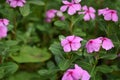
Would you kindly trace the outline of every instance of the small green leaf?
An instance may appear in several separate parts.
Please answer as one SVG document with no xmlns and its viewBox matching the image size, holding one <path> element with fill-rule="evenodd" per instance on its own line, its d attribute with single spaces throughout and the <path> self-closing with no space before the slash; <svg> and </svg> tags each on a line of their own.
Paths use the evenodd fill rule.
<svg viewBox="0 0 120 80">
<path fill-rule="evenodd" d="M 30 13 L 30 5 L 29 4 L 25 4 L 24 6 L 19 8 L 20 12 L 23 16 L 28 16 Z"/>
</svg>

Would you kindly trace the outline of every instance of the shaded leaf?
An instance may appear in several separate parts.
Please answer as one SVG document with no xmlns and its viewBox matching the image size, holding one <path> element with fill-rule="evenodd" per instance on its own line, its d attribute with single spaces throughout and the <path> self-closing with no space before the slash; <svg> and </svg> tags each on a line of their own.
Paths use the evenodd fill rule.
<svg viewBox="0 0 120 80">
<path fill-rule="evenodd" d="M 19 8 L 20 12 L 23 16 L 25 16 L 29 15 L 30 11 L 30 5 L 29 4 L 25 4 L 24 6 Z"/>
<path fill-rule="evenodd" d="M 19 53 L 12 53 L 10 56 L 12 59 L 19 63 L 23 63 L 32 62 L 42 62 L 47 60 L 52 56 L 45 50 L 47 49 L 42 49 L 42 50 L 38 48 L 34 47 L 26 46 L 22 46 L 22 47 Z"/>
</svg>

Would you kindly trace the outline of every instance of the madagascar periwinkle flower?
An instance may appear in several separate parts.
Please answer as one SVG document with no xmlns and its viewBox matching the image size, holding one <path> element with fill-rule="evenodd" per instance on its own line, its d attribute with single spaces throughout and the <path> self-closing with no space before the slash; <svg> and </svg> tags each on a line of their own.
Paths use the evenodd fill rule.
<svg viewBox="0 0 120 80">
<path fill-rule="evenodd" d="M 0 39 L 6 37 L 7 35 L 7 25 L 9 24 L 9 20 L 5 19 L 0 19 Z"/>
<path fill-rule="evenodd" d="M 23 7 L 26 2 L 26 0 L 6 0 L 7 3 L 11 5 L 10 6 L 14 8 L 19 7 Z"/>
<path fill-rule="evenodd" d="M 57 17 L 55 16 L 59 17 L 60 20 L 64 20 L 65 19 L 62 12 L 54 9 L 51 9 L 47 11 L 45 17 L 46 17 L 45 20 L 47 22 L 51 22 L 53 18 Z"/>
<path fill-rule="evenodd" d="M 106 50 L 109 50 L 114 47 L 113 43 L 112 42 L 109 38 L 103 37 L 99 37 L 99 38 L 102 42 L 102 48 Z"/>
<path fill-rule="evenodd" d="M 99 37 L 95 39 L 90 39 L 86 44 L 87 51 L 88 53 L 97 52 L 99 51 L 101 46 L 102 46 L 103 49 L 108 50 L 112 49 L 114 46 L 112 42 L 109 38 L 103 37 Z"/>
<path fill-rule="evenodd" d="M 88 53 L 97 52 L 101 49 L 100 48 L 102 41 L 99 39 L 90 39 L 86 44 L 87 51 Z"/>
<path fill-rule="evenodd" d="M 108 21 L 113 20 L 111 21 L 117 22 L 118 21 L 118 17 L 117 12 L 116 10 L 111 10 L 113 9 L 104 8 L 106 9 L 99 9 L 98 11 L 98 15 L 103 15 L 105 20 Z"/>
<path fill-rule="evenodd" d="M 72 69 L 68 69 L 64 74 L 62 78 L 62 80 L 89 80 L 90 78 L 90 74 L 85 70 L 80 67 L 79 67 L 76 63 L 74 67 L 76 68 Z"/>
<path fill-rule="evenodd" d="M 71 15 L 75 14 L 77 11 L 81 10 L 81 5 L 78 3 L 79 1 L 78 2 L 75 0 L 77 3 L 73 2 L 75 1 L 73 0 L 70 2 L 66 0 L 64 0 L 61 2 L 65 5 L 61 6 L 60 10 L 63 12 L 65 12 L 67 9 L 68 7 L 68 14 Z"/>
<path fill-rule="evenodd" d="M 81 42 L 83 39 L 79 37 L 73 35 L 71 36 L 67 36 L 65 39 L 61 40 L 61 44 L 63 48 L 64 52 L 77 51 L 81 46 L 80 40 Z"/>
<path fill-rule="evenodd" d="M 88 20 L 93 19 L 94 21 L 95 17 L 95 12 L 96 12 L 94 8 L 92 7 L 87 7 L 86 5 L 82 7 L 83 12 L 78 12 L 78 14 L 84 14 L 84 17 L 83 17 L 85 21 L 90 21 Z"/>
</svg>

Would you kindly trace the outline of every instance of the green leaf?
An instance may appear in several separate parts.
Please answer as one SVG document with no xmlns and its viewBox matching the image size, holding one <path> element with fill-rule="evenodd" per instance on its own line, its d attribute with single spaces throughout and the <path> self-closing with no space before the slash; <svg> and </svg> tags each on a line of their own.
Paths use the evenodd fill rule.
<svg viewBox="0 0 120 80">
<path fill-rule="evenodd" d="M 0 79 L 4 77 L 6 77 L 10 75 L 11 75 L 17 71 L 18 67 L 18 65 L 12 62 L 8 62 L 6 63 L 0 64 Z"/>
<path fill-rule="evenodd" d="M 20 12 L 23 16 L 28 16 L 30 13 L 30 5 L 29 4 L 25 4 L 24 6 L 19 8 Z"/>
<path fill-rule="evenodd" d="M 44 6 L 46 4 L 41 0 L 42 1 L 38 0 L 32 0 L 28 1 L 28 3 L 37 5 L 42 6 Z"/>
<path fill-rule="evenodd" d="M 10 46 L 14 46 L 18 44 L 18 41 L 14 40 L 9 40 L 5 42 L 6 45 L 10 47 Z"/>
<path fill-rule="evenodd" d="M 66 38 L 62 35 L 59 35 L 59 39 L 60 41 Z"/>
<path fill-rule="evenodd" d="M 80 15 L 79 15 L 75 17 L 74 16 L 72 20 L 73 24 L 73 25 L 79 21 L 81 21 L 82 20 L 84 15 L 82 14 Z"/>
<path fill-rule="evenodd" d="M 49 50 L 55 55 L 57 55 L 63 57 L 63 55 L 61 55 L 65 53 L 64 52 L 60 44 L 60 43 L 55 42 L 50 46 Z"/>
<path fill-rule="evenodd" d="M 74 29 L 73 34 L 77 36 L 86 36 L 86 33 L 81 30 L 83 29 L 79 28 L 75 28 L 77 29 Z"/>
<path fill-rule="evenodd" d="M 80 65 L 83 69 L 89 70 L 93 69 L 92 68 L 91 64 L 85 61 L 77 61 L 76 63 Z"/>
<path fill-rule="evenodd" d="M 51 56 L 46 49 L 41 49 L 34 47 L 26 46 L 22 46 L 22 48 L 21 48 L 19 53 L 12 53 L 10 56 L 12 59 L 19 63 L 23 63 L 34 62 L 43 62 L 49 59 Z"/>
<path fill-rule="evenodd" d="M 117 56 L 116 54 L 110 54 L 108 53 L 99 57 L 102 59 L 105 59 L 112 60 L 118 57 Z"/>
<path fill-rule="evenodd" d="M 55 21 L 54 24 L 56 26 L 60 29 L 63 29 L 68 30 L 68 25 L 69 23 L 65 21 L 63 21 L 57 20 L 59 21 Z"/>
<path fill-rule="evenodd" d="M 106 65 L 101 65 L 97 67 L 97 71 L 99 71 L 103 73 L 109 73 L 113 71 L 113 68 Z"/>
<path fill-rule="evenodd" d="M 67 69 L 68 67 L 69 69 L 70 64 L 71 66 L 72 61 L 67 59 L 66 60 L 62 60 L 59 64 L 58 67 L 59 65 L 60 70 L 64 70 L 63 71 Z"/>
<path fill-rule="evenodd" d="M 56 69 L 52 69 L 48 70 L 46 69 L 42 69 L 38 71 L 39 75 L 42 76 L 47 76 L 51 77 L 51 75 L 53 75 L 58 71 L 60 70 Z"/>
</svg>

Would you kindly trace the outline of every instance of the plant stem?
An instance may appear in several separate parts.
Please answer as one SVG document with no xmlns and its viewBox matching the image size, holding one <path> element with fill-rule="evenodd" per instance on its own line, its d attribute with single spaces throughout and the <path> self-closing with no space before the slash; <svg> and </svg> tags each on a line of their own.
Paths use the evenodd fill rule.
<svg viewBox="0 0 120 80">
<path fill-rule="evenodd" d="M 73 32 L 73 25 L 74 25 L 72 21 L 73 17 L 72 16 L 70 23 L 70 34 L 74 33 Z"/>
</svg>

